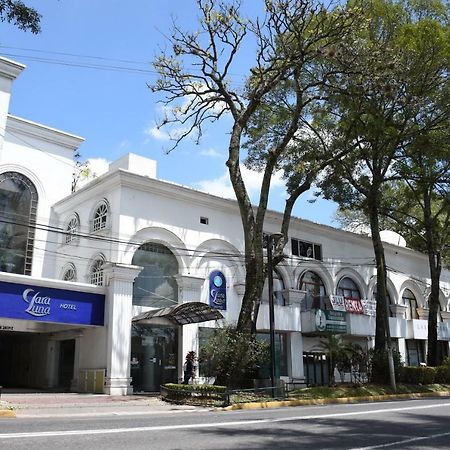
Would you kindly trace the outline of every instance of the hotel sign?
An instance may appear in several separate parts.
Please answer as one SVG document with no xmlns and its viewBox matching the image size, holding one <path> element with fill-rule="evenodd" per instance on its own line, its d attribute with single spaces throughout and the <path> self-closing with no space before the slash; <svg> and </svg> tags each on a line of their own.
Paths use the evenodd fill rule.
<svg viewBox="0 0 450 450">
<path fill-rule="evenodd" d="M 221 310 L 226 310 L 227 307 L 226 302 L 226 279 L 222 272 L 216 270 L 216 271 L 211 272 L 209 279 L 209 305 L 213 308 Z"/>
<path fill-rule="evenodd" d="M 13 319 L 30 320 L 44 322 L 104 326 L 104 315 L 105 295 L 98 294 L 22 284 L 0 282 L 0 317 Z"/>
</svg>

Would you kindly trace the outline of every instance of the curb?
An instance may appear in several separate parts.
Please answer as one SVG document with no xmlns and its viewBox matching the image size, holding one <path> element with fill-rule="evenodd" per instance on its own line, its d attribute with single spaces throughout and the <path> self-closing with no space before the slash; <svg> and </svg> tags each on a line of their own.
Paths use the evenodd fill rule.
<svg viewBox="0 0 450 450">
<path fill-rule="evenodd" d="M 433 397 L 450 397 L 450 392 L 435 392 L 431 393 L 394 394 L 371 396 L 349 397 L 326 399 L 298 399 L 279 401 L 256 402 L 236 404 L 223 408 L 224 411 L 240 410 L 247 409 L 258 409 L 275 408 L 299 406 L 321 405 L 336 404 L 362 403 L 365 402 L 378 402 L 392 400 L 400 400 Z"/>
<path fill-rule="evenodd" d="M 16 418 L 16 415 L 14 411 L 12 410 L 8 410 L 8 409 L 6 410 L 0 410 L 0 418 L 6 417 L 4 418 Z"/>
</svg>

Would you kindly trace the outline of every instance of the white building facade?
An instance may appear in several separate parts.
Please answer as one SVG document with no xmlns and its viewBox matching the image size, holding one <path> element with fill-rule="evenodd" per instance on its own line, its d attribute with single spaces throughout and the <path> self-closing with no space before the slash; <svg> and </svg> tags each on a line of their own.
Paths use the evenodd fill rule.
<svg viewBox="0 0 450 450">
<path fill-rule="evenodd" d="M 162 383 L 180 380 L 184 355 L 191 350 L 197 351 L 213 327 L 237 321 L 244 289 L 243 233 L 237 203 L 158 179 L 155 162 L 131 153 L 110 164 L 108 172 L 73 192 L 74 153 L 83 140 L 78 137 L 7 114 L 12 83 L 25 67 L 12 61 L 0 59 L 0 264 L 0 385 L 66 389 L 123 395 L 135 391 L 157 391 Z M 291 222 L 285 260 L 275 270 L 275 320 L 278 376 L 289 382 L 320 382 L 315 354 L 319 340 L 326 330 L 341 333 L 348 342 L 358 343 L 364 348 L 372 347 L 375 333 L 374 300 L 376 281 L 373 251 L 370 238 L 295 218 Z M 391 335 L 405 363 L 415 365 L 425 361 L 427 332 L 427 301 L 430 283 L 426 256 L 402 246 L 386 243 Z M 445 270 L 442 276 L 438 334 L 440 356 L 448 355 L 450 336 L 449 316 L 450 274 Z M 223 315 L 223 320 L 183 324 L 183 307 L 194 303 L 206 304 Z M 269 331 L 268 294 L 265 289 L 256 327 L 263 338 Z M 267 234 L 279 231 L 282 216 L 268 211 L 265 228 Z M 144 312 L 171 309 L 146 320 L 139 320 Z"/>
</svg>

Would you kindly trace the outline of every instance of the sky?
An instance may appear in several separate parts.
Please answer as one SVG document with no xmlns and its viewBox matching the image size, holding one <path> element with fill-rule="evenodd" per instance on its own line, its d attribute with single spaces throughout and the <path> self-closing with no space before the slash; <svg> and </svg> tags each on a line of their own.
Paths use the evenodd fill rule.
<svg viewBox="0 0 450 450">
<path fill-rule="evenodd" d="M 173 18 L 185 29 L 195 29 L 198 12 L 195 0 L 131 0 L 126 3 L 120 0 L 25 0 L 26 5 L 35 7 L 42 15 L 41 23 L 42 31 L 39 35 L 21 31 L 9 24 L 0 22 L 0 55 L 24 64 L 28 66 L 14 83 L 10 107 L 11 114 L 83 137 L 86 141 L 80 146 L 81 160 L 90 160 L 93 171 L 100 175 L 107 162 L 113 161 L 129 151 L 156 160 L 158 178 L 229 198 L 234 196 L 225 165 L 231 120 L 226 117 L 218 123 L 208 126 L 199 145 L 190 139 L 168 154 L 169 143 L 166 130 L 156 128 L 157 122 L 162 116 L 161 96 L 150 91 L 149 87 L 157 78 L 152 66 L 155 57 L 167 44 L 166 36 L 171 29 Z M 293 212 L 295 216 L 338 227 L 333 219 L 336 208 L 334 204 L 320 199 L 312 204 L 313 192 L 308 192 L 299 199 Z M 269 208 L 282 211 L 286 197 L 283 180 L 275 175 L 272 182 Z M 253 57 L 252 51 L 244 42 L 238 64 L 232 71 L 235 83 L 242 83 L 245 77 L 246 65 Z M 253 202 L 258 200 L 257 194 L 261 179 L 261 175 L 243 168 L 245 181 Z M 257 0 L 247 0 L 246 5 L 250 14 L 256 14 Z"/>
</svg>

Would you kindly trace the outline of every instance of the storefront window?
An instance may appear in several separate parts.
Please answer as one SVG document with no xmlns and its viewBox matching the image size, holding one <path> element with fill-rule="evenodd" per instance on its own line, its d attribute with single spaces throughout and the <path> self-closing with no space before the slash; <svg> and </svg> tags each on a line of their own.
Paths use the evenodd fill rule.
<svg viewBox="0 0 450 450">
<path fill-rule="evenodd" d="M 178 263 L 176 258 L 168 248 L 160 244 L 154 243 L 144 243 L 135 253 L 132 260 L 132 264 L 144 267 L 135 281 L 133 289 L 133 305 L 144 306 L 159 308 L 173 306 L 178 303 L 178 286 L 174 276 L 178 274 Z"/>
<path fill-rule="evenodd" d="M 178 344 L 178 329 L 175 327 L 163 327 L 144 325 L 145 326 L 133 325 L 131 332 L 131 373 L 133 388 L 134 392 L 159 392 L 161 384 L 178 382 L 178 352 L 177 348 Z"/>
<path fill-rule="evenodd" d="M 288 376 L 288 358 L 287 333 L 275 333 L 275 375 L 277 378 L 281 376 Z M 262 379 L 266 379 L 270 378 L 270 361 L 259 368 L 258 373 L 258 378 Z M 256 337 L 258 340 L 265 341 L 270 345 L 270 333 L 257 333 Z"/>
<path fill-rule="evenodd" d="M 408 363 L 409 366 L 418 366 L 422 363 L 425 363 L 425 358 L 424 343 L 426 342 L 419 340 L 406 340 L 406 344 Z"/>
<path fill-rule="evenodd" d="M 19 274 L 31 275 L 32 258 L 34 241 L 38 197 L 36 189 L 32 182 L 26 177 L 21 174 L 14 172 L 6 172 L 0 175 L 0 271 Z"/>
</svg>

